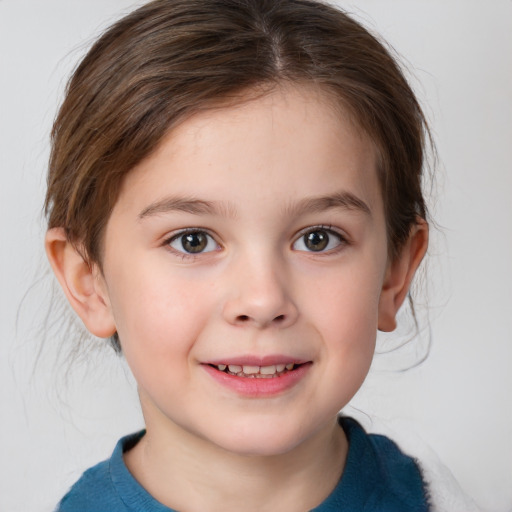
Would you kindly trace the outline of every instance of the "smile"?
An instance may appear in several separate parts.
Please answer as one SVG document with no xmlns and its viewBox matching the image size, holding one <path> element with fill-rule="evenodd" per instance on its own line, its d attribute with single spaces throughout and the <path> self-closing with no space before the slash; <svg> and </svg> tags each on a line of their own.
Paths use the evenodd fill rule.
<svg viewBox="0 0 512 512">
<path fill-rule="evenodd" d="M 246 357 L 245 360 L 219 361 L 204 363 L 201 366 L 211 378 L 223 387 L 240 396 L 251 398 L 269 398 L 275 396 L 279 396 L 298 385 L 308 375 L 313 364 L 312 361 L 290 361 L 290 358 L 275 357 L 267 358 L 272 360 L 258 360 L 254 358 Z"/>
<path fill-rule="evenodd" d="M 264 366 L 242 365 L 244 366 L 232 364 L 226 365 L 227 364 L 211 365 L 211 366 L 222 372 L 239 377 L 247 378 L 270 379 L 279 377 L 293 370 L 297 366 L 294 362 L 287 364 L 281 364 Z"/>
</svg>

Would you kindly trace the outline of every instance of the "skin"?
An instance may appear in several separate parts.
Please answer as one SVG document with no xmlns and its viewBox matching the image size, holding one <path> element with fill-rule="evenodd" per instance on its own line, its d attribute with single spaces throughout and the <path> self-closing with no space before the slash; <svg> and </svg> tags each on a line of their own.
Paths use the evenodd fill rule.
<svg viewBox="0 0 512 512">
<path fill-rule="evenodd" d="M 410 239 L 397 259 L 389 262 L 383 203 L 376 171 L 376 153 L 372 144 L 318 92 L 307 88 L 281 87 L 266 95 L 237 105 L 200 113 L 170 132 L 156 152 L 128 174 L 106 228 L 102 266 L 87 266 L 59 229 L 49 230 L 46 251 L 69 300 L 91 332 L 107 337 L 117 330 L 127 362 L 137 381 L 148 434 L 124 457 L 131 472 L 154 497 L 170 507 L 184 511 L 250 510 L 308 510 L 322 502 L 335 486 L 343 470 L 349 444 L 334 418 L 361 386 L 372 360 L 377 329 L 389 330 L 427 247 L 427 226 L 422 220 L 412 230 Z M 246 393 L 223 384 L 213 376 L 209 363 L 275 357 L 304 362 L 301 375 L 290 387 L 269 393 Z M 182 229 L 199 229 L 208 242 L 203 252 L 189 254 L 183 246 Z M 330 243 L 322 250 L 311 250 L 303 236 L 307 233 L 328 238 Z"/>
</svg>

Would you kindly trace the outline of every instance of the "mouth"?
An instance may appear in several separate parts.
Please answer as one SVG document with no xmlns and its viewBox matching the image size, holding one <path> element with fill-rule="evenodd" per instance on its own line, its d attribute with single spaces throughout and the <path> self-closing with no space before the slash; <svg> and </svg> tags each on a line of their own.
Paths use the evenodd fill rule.
<svg viewBox="0 0 512 512">
<path fill-rule="evenodd" d="M 305 379 L 308 374 L 313 362 L 309 360 L 300 360 L 286 356 L 279 356 L 275 355 L 261 358 L 252 356 L 235 357 L 225 360 L 208 361 L 203 363 L 203 367 L 210 376 L 223 387 L 240 396 L 248 398 L 268 398 L 280 396 L 292 389 Z"/>
<path fill-rule="evenodd" d="M 272 379 L 281 377 L 288 373 L 295 371 L 295 370 L 307 363 L 283 363 L 279 364 L 263 366 L 249 365 L 225 364 L 209 364 L 209 366 L 219 371 L 236 377 L 258 379 Z"/>
</svg>

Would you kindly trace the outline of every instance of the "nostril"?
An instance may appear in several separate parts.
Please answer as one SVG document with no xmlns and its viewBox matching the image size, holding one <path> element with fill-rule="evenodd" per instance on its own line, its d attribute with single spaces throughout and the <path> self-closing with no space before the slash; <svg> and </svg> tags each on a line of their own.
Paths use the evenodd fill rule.
<svg viewBox="0 0 512 512">
<path fill-rule="evenodd" d="M 246 324 L 250 323 L 255 322 L 256 324 L 267 325 L 267 321 L 262 321 L 260 322 L 258 318 L 245 314 L 240 315 L 236 315 L 235 322 L 239 324 Z M 273 325 L 280 324 L 284 324 L 287 320 L 288 316 L 284 313 L 273 318 L 270 323 L 275 324 Z"/>
</svg>

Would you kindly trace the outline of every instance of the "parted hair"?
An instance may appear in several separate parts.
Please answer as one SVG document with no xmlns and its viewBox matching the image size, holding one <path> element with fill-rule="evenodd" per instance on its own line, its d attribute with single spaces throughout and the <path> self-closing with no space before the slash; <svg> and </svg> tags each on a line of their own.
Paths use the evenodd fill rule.
<svg viewBox="0 0 512 512">
<path fill-rule="evenodd" d="M 285 83 L 313 85 L 323 90 L 340 103 L 355 123 L 374 142 L 378 155 L 378 174 L 384 202 L 390 256 L 396 255 L 419 217 L 426 218 L 426 208 L 421 186 L 425 144 L 428 128 L 421 108 L 401 69 L 388 49 L 364 27 L 344 12 L 328 4 L 313 0 L 156 0 L 142 6 L 113 25 L 94 44 L 74 72 L 68 83 L 64 99 L 53 126 L 45 208 L 49 228 L 63 227 L 69 241 L 79 248 L 87 261 L 101 264 L 102 238 L 106 224 L 117 199 L 122 180 L 131 169 L 153 152 L 169 130 L 195 113 L 224 101 L 242 101 L 244 91 L 265 90 Z"/>
</svg>

